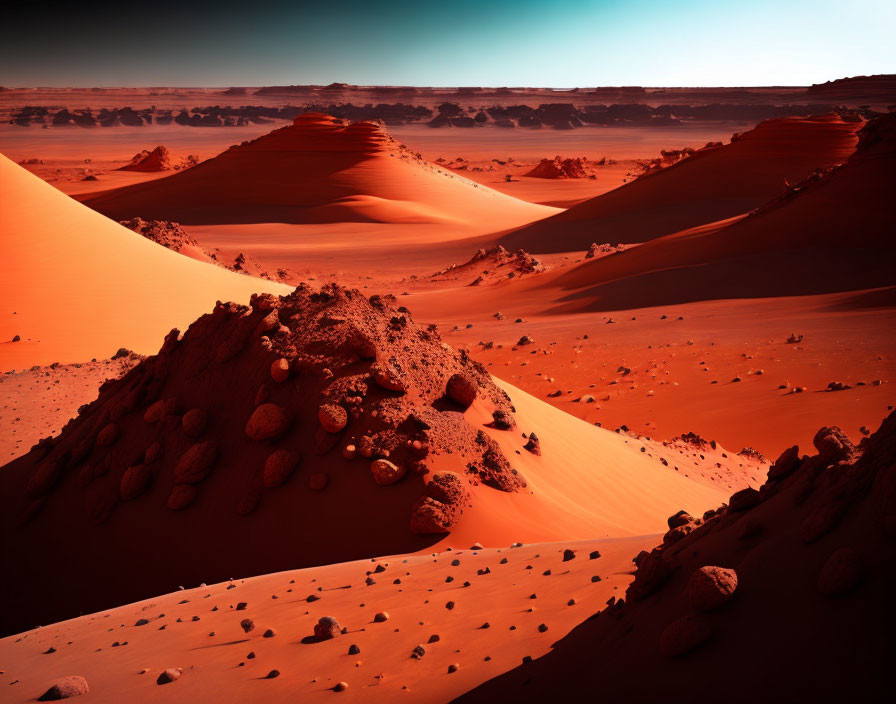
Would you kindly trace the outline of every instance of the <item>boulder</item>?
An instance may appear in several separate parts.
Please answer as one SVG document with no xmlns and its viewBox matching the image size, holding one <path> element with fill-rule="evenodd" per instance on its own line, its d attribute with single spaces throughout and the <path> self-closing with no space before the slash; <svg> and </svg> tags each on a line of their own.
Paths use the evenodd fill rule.
<svg viewBox="0 0 896 704">
<path fill-rule="evenodd" d="M 175 481 L 180 484 L 193 484 L 201 482 L 209 473 L 217 456 L 218 449 L 216 441 L 204 441 L 193 445 L 181 456 L 175 468 Z"/>
<path fill-rule="evenodd" d="M 299 456 L 291 451 L 284 449 L 279 449 L 271 453 L 268 457 L 265 462 L 263 473 L 263 484 L 265 488 L 275 488 L 282 485 L 292 476 L 299 462 Z"/>
<path fill-rule="evenodd" d="M 476 398 L 478 391 L 477 387 L 471 379 L 463 374 L 455 373 L 449 379 L 446 386 L 446 395 L 452 400 L 465 408 L 470 406 Z"/>
<path fill-rule="evenodd" d="M 397 482 L 405 475 L 406 471 L 403 465 L 397 465 L 385 459 L 376 459 L 371 464 L 371 472 L 375 481 L 378 485 L 385 486 L 393 484 Z"/>
<path fill-rule="evenodd" d="M 314 636 L 319 640 L 326 640 L 331 639 L 337 636 L 341 633 L 341 627 L 337 620 L 333 617 L 325 616 L 320 618 L 314 628 Z"/>
<path fill-rule="evenodd" d="M 328 433 L 337 433 L 343 430 L 347 424 L 348 420 L 348 415 L 346 411 L 342 406 L 335 404 L 324 404 L 319 407 L 318 414 L 318 418 L 321 425 Z"/>
<path fill-rule="evenodd" d="M 149 486 L 152 480 L 152 471 L 145 465 L 141 464 L 135 466 L 129 467 L 122 476 L 120 483 L 120 495 L 122 499 L 126 501 L 135 499 L 144 493 Z"/>
<path fill-rule="evenodd" d="M 738 580 L 735 570 L 714 566 L 704 566 L 694 571 L 687 585 L 687 594 L 689 601 L 693 608 L 699 611 L 709 611 L 717 609 L 725 605 L 732 597 L 737 587 Z"/>
<path fill-rule="evenodd" d="M 183 673 L 182 668 L 167 668 L 159 675 L 156 681 L 158 685 L 162 685 L 174 682 L 180 678 Z"/>
<path fill-rule="evenodd" d="M 245 433 L 250 439 L 261 441 L 275 439 L 281 436 L 286 430 L 289 424 L 288 417 L 282 408 L 276 404 L 270 403 L 264 403 L 255 408 L 245 427 Z"/>
<path fill-rule="evenodd" d="M 55 701 L 83 695 L 88 693 L 89 689 L 87 681 L 84 677 L 72 675 L 60 678 L 43 693 L 38 699 L 40 701 Z"/>
<path fill-rule="evenodd" d="M 208 413 L 203 409 L 197 407 L 186 412 L 182 418 L 181 423 L 184 434 L 192 438 L 199 438 L 205 431 L 208 424 Z"/>
</svg>

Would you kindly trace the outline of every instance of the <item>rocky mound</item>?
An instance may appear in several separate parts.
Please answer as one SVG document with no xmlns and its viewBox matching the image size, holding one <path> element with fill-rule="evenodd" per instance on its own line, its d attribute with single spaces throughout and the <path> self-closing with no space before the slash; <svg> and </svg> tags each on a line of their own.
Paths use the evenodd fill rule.
<svg viewBox="0 0 896 704">
<path fill-rule="evenodd" d="M 144 172 L 153 172 L 169 170 L 172 168 L 170 155 L 167 148 L 161 145 L 152 150 L 143 150 L 135 155 L 128 164 L 118 170 Z"/>
<path fill-rule="evenodd" d="M 142 235 L 148 239 L 172 250 L 179 252 L 186 247 L 199 247 L 198 241 L 190 235 L 177 222 L 158 220 L 144 220 L 140 218 L 120 221 L 120 224 L 129 229 Z"/>
<path fill-rule="evenodd" d="M 158 354 L 146 359 L 118 380 L 102 385 L 99 397 L 61 431 L 0 471 L 4 519 L 2 543 L 12 569 L 1 589 L 12 616 L 5 626 L 14 629 L 174 588 L 178 584 L 419 549 L 453 528 L 470 501 L 470 483 L 512 493 L 526 485 L 492 439 L 464 419 L 470 405 L 493 416 L 495 429 L 513 429 L 513 407 L 480 365 L 442 343 L 435 329 L 421 329 L 392 297 L 365 298 L 358 292 L 331 286 L 316 294 L 303 285 L 282 299 L 268 294 L 253 297 L 250 307 L 224 302 L 192 324 L 182 336 L 173 329 Z M 56 576 L 78 571 L 77 584 L 57 582 Z M 113 578 L 101 566 L 111 560 L 117 564 Z"/>
<path fill-rule="evenodd" d="M 561 640 L 553 652 L 482 686 L 459 701 L 493 701 L 497 698 L 536 702 L 560 695 L 569 701 L 585 701 L 597 689 L 610 700 L 682 702 L 711 697 L 724 690 L 728 701 L 747 702 L 770 697 L 775 701 L 833 701 L 873 699 L 886 684 L 888 646 L 896 619 L 890 588 L 896 575 L 896 413 L 890 415 L 876 433 L 854 446 L 838 428 L 822 428 L 814 438 L 814 455 L 801 455 L 797 446 L 786 450 L 770 469 L 767 482 L 758 490 L 750 488 L 733 494 L 728 504 L 695 518 L 682 511 L 668 519 L 670 529 L 656 549 L 637 555 L 635 577 L 623 600 L 611 599 L 608 607 Z M 744 676 L 744 672 L 762 672 L 762 677 Z"/>
<path fill-rule="evenodd" d="M 586 178 L 594 178 L 586 157 L 561 159 L 560 156 L 556 156 L 552 159 L 543 158 L 533 169 L 522 175 L 531 177 L 553 179 Z"/>
<path fill-rule="evenodd" d="M 467 262 L 452 265 L 446 269 L 431 275 L 430 279 L 436 281 L 456 280 L 460 278 L 474 276 L 473 281 L 467 285 L 475 286 L 514 278 L 528 274 L 536 273 L 545 271 L 545 265 L 539 260 L 523 250 L 518 250 L 514 252 L 507 251 L 502 245 L 487 250 L 481 247 Z"/>
</svg>

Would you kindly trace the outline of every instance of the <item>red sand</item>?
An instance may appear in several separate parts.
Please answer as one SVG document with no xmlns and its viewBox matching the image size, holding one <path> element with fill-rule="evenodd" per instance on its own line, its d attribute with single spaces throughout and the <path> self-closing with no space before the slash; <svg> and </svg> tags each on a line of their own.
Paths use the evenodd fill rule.
<svg viewBox="0 0 896 704">
<path fill-rule="evenodd" d="M 60 676 L 82 674 L 98 700 L 214 697 L 221 701 L 331 697 L 338 681 L 347 683 L 343 698 L 446 702 L 493 678 L 471 700 L 621 699 L 763 698 L 767 681 L 792 698 L 848 698 L 845 687 L 879 685 L 892 617 L 883 594 L 893 572 L 892 417 L 881 435 L 852 448 L 892 408 L 894 293 L 892 247 L 893 134 L 887 118 L 863 129 L 854 155 L 858 124 L 830 117 L 769 121 L 724 147 L 710 149 L 612 190 L 632 173 L 632 160 L 597 170 L 597 182 L 539 184 L 488 166 L 496 152 L 472 150 L 450 169 L 429 164 L 369 123 L 350 125 L 311 116 L 171 177 L 112 175 L 91 203 L 117 216 L 183 220 L 198 247 L 313 281 L 338 280 L 369 288 L 365 295 L 300 291 L 284 308 L 261 296 L 252 311 L 226 303 L 122 379 L 104 386 L 99 399 L 52 440 L 0 470 L 7 574 L 1 596 L 13 630 L 174 590 L 176 586 L 325 563 L 342 563 L 177 593 L 0 640 L 4 685 L 15 701 L 35 699 Z M 287 289 L 190 260 L 130 233 L 0 159 L 2 186 L 14 206 L 0 213 L 0 228 L 15 232 L 4 298 L 17 306 L 0 317 L 0 336 L 11 339 L 8 323 L 26 323 L 21 342 L 2 342 L 3 367 L 108 355 L 122 345 L 152 353 L 171 324 L 184 326 L 222 297 L 245 302 L 250 291 Z M 671 660 L 660 653 L 702 634 L 702 619 L 661 637 L 668 624 L 690 613 L 687 584 L 695 567 L 735 568 L 739 582 L 733 601 L 708 617 L 714 639 Z M 430 276 L 499 242 L 529 237 L 544 264 L 508 278 L 496 259 L 474 287 L 465 274 Z M 60 427 L 66 414 L 31 399 L 24 405 L 10 385 L 41 379 L 39 370 L 3 381 L 31 428 Z M 768 462 L 796 440 L 805 449 L 813 439 L 823 457 L 775 463 L 772 481 L 757 492 Z M 590 152 L 526 131 L 528 158 Z M 292 423 L 266 440 L 256 413 L 272 401 Z M 329 614 L 349 630 L 329 642 L 310 643 L 315 622 Z M 92 399 L 54 369 L 65 403 Z M 620 604 L 635 555 L 662 541 L 666 548 L 638 558 L 638 580 Z M 588 201 L 532 225 L 555 211 L 498 192 L 538 202 Z M 668 560 L 673 574 L 643 590 L 656 559 Z M 638 243 L 585 261 L 590 243 Z M 182 668 L 182 677 L 160 689 L 155 678 L 167 667 Z M 680 508 L 696 517 L 656 538 Z M 372 361 L 369 347 L 341 331 L 375 331 Z M 416 535 L 425 517 L 450 534 Z M 465 382 L 447 382 L 453 372 L 476 378 L 474 401 Z M 343 459 L 367 445 L 358 434 L 370 433 L 370 458 Z M 848 160 L 847 165 L 802 184 L 804 176 Z M 478 543 L 477 553 L 427 552 Z M 291 477 L 282 449 L 302 458 Z M 383 567 L 349 560 L 387 554 Z M 366 302 L 366 295 L 386 291 L 408 295 Z M 809 679 L 815 668 L 851 675 Z M 814 435 L 818 427 L 832 422 L 845 430 Z M 379 485 L 404 469 L 411 470 L 395 485 Z M 744 667 L 762 674 L 742 684 Z M 463 490 L 443 477 L 457 471 Z M 404 379 L 403 393 L 383 390 Z M 57 182 L 73 194 L 81 183 Z"/>
</svg>

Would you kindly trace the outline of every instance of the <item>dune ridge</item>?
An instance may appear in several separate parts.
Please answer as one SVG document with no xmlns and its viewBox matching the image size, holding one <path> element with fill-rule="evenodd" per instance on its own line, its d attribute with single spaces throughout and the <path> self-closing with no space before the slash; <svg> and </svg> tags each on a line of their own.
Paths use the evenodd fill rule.
<svg viewBox="0 0 896 704">
<path fill-rule="evenodd" d="M 509 249 L 523 248 L 534 253 L 586 250 L 592 242 L 640 243 L 683 230 L 746 213 L 779 194 L 787 182 L 799 182 L 817 168 L 827 168 L 846 160 L 853 151 L 861 122 L 846 121 L 833 115 L 803 118 L 779 118 L 766 121 L 722 146 L 709 146 L 670 166 L 642 176 L 614 190 L 576 205 L 565 211 L 502 236 L 498 241 Z"/>
<path fill-rule="evenodd" d="M 5 303 L 0 319 L 0 370 L 57 362 L 79 362 L 111 356 L 121 347 L 147 354 L 157 349 L 164 334 L 174 325 L 184 326 L 220 299 L 247 301 L 252 292 L 287 292 L 286 286 L 229 272 L 213 265 L 195 261 L 152 242 L 70 198 L 0 154 L 0 191 L 3 203 L 0 213 L 0 230 L 4 237 L 4 255 L 0 260 L 0 297 Z M 18 334 L 19 342 L 7 342 Z"/>
<path fill-rule="evenodd" d="M 815 294 L 885 287 L 896 284 L 896 278 L 890 265 L 896 246 L 891 236 L 896 229 L 896 218 L 890 202 L 896 183 L 896 116 L 888 115 L 871 122 L 859 132 L 859 147 L 842 166 L 816 171 L 748 215 L 696 227 L 653 240 L 630 250 L 584 263 L 558 277 L 555 284 L 564 290 L 577 292 L 565 297 L 568 307 L 593 306 L 604 309 L 657 305 L 726 298 L 750 298 Z"/>
</svg>

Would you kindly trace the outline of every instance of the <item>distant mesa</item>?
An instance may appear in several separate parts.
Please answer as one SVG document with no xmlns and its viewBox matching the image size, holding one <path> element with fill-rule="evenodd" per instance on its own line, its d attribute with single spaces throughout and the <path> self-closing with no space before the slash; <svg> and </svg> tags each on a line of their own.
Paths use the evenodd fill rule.
<svg viewBox="0 0 896 704">
<path fill-rule="evenodd" d="M 848 77 L 811 85 L 806 92 L 814 98 L 851 100 L 857 97 L 870 102 L 876 99 L 889 104 L 896 104 L 896 74 L 875 74 L 877 75 Z"/>
</svg>

